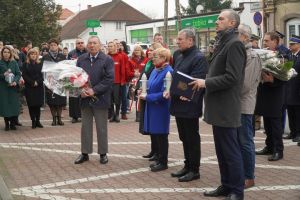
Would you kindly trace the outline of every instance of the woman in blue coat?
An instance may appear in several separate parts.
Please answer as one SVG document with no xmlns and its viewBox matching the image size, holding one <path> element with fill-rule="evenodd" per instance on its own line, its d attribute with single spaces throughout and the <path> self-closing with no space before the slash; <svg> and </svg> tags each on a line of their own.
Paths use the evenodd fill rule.
<svg viewBox="0 0 300 200">
<path fill-rule="evenodd" d="M 165 77 L 168 72 L 173 72 L 172 68 L 168 63 L 170 59 L 171 55 L 170 51 L 164 48 L 160 48 L 154 51 L 153 63 L 155 67 L 151 74 L 147 84 L 147 96 L 140 96 L 141 99 L 145 99 L 146 103 L 145 111 L 144 116 L 144 132 L 149 134 L 153 136 L 155 142 L 158 149 L 158 161 L 154 164 L 150 165 L 151 171 L 155 172 L 167 169 L 168 167 L 167 163 L 168 161 L 168 138 L 170 121 L 169 106 L 170 102 L 168 92 L 165 92 Z"/>
</svg>

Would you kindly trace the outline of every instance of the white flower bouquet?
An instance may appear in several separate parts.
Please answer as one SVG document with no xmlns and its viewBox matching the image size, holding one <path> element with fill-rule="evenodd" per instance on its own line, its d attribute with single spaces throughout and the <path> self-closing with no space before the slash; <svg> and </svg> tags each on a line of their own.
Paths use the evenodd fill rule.
<svg viewBox="0 0 300 200">
<path fill-rule="evenodd" d="M 76 66 L 76 60 L 67 60 L 56 63 L 46 61 L 43 63 L 43 67 L 42 71 L 45 75 L 44 82 L 45 86 L 56 94 L 62 96 L 66 96 L 77 97 L 80 95 L 81 91 L 90 86 L 89 77 L 87 73 L 83 69 Z"/>
<path fill-rule="evenodd" d="M 261 59 L 262 63 L 262 70 L 270 73 L 276 78 L 283 81 L 287 81 L 291 78 L 297 75 L 297 73 L 293 68 L 293 62 L 280 57 L 277 52 L 269 50 L 263 49 L 254 49 L 258 54 Z"/>
</svg>

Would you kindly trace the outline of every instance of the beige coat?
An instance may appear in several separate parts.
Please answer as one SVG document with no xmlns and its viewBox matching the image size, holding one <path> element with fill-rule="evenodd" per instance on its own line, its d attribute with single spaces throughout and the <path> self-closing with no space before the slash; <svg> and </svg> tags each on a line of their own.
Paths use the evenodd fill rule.
<svg viewBox="0 0 300 200">
<path fill-rule="evenodd" d="M 253 114 L 254 112 L 256 101 L 257 88 L 259 83 L 261 79 L 261 70 L 262 68 L 261 61 L 257 53 L 247 44 L 246 47 L 247 57 L 247 61 L 245 71 L 245 75 L 244 82 L 241 93 L 241 113 L 244 114 Z"/>
</svg>

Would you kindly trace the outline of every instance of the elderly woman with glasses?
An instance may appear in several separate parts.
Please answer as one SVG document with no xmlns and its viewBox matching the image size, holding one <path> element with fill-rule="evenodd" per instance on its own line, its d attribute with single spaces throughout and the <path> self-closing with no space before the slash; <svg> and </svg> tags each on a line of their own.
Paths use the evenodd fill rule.
<svg viewBox="0 0 300 200">
<path fill-rule="evenodd" d="M 155 172 L 164 170 L 168 168 L 168 139 L 170 120 L 169 107 L 170 103 L 169 98 L 169 93 L 165 89 L 165 78 L 168 72 L 172 73 L 173 71 L 172 67 L 168 64 L 171 57 L 171 54 L 169 50 L 164 48 L 160 48 L 154 51 L 153 63 L 155 67 L 152 72 L 147 83 L 147 94 L 145 95 L 141 94 L 138 98 L 146 100 L 146 104 L 144 116 L 144 132 L 149 134 L 153 136 L 155 142 L 157 147 L 158 160 L 154 163 L 150 165 L 151 171 Z"/>
<path fill-rule="evenodd" d="M 19 69 L 18 63 L 14 60 L 13 56 L 13 52 L 11 48 L 6 46 L 1 50 L 0 71 L 0 92 L 1 96 L 0 101 L 0 116 L 4 117 L 5 123 L 5 131 L 16 130 L 17 117 L 20 111 L 20 105 L 18 92 L 17 85 L 21 77 L 21 73 Z"/>
</svg>

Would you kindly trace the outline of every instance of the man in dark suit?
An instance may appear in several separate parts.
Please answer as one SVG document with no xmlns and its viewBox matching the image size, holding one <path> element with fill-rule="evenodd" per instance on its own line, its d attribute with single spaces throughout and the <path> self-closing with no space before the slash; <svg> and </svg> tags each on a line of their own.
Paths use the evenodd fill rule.
<svg viewBox="0 0 300 200">
<path fill-rule="evenodd" d="M 282 113 L 284 102 L 284 89 L 285 81 L 282 81 L 276 78 L 270 73 L 266 72 L 262 72 L 263 82 L 259 84 L 257 95 L 257 101 L 255 110 L 255 114 L 263 116 L 264 126 L 266 133 L 266 138 L 265 142 L 266 146 L 261 150 L 256 151 L 256 155 L 272 155 L 267 159 L 270 161 L 275 161 L 279 160 L 283 158 L 283 150 L 284 148 L 282 138 L 283 129 L 282 120 Z M 278 49 L 280 39 L 277 33 L 273 32 L 267 32 L 264 36 L 264 47 L 274 51 Z M 281 55 L 280 51 L 278 55 Z"/>
<path fill-rule="evenodd" d="M 300 36 L 298 36 L 292 35 L 294 36 L 289 39 L 289 47 L 291 51 L 291 59 L 294 63 L 293 67 L 297 73 L 298 73 L 296 77 L 291 78 L 287 83 L 286 88 L 286 102 L 288 114 L 290 131 L 291 129 L 290 137 L 293 141 L 294 142 L 300 142 Z"/>
<path fill-rule="evenodd" d="M 211 59 L 208 73 L 206 79 L 197 79 L 190 84 L 194 85 L 194 89 L 206 88 L 205 99 L 204 121 L 212 125 L 216 152 L 218 160 L 221 177 L 221 184 L 216 190 L 210 191 L 206 191 L 203 195 L 208 197 L 227 196 L 226 200 L 244 200 L 244 181 L 243 162 L 240 149 L 237 130 L 241 125 L 241 99 L 240 95 L 244 77 L 246 61 L 246 52 L 244 44 L 238 39 L 237 28 L 240 23 L 240 16 L 233 10 L 223 10 L 220 14 L 216 23 L 216 29 L 217 33 L 214 53 Z"/>
<path fill-rule="evenodd" d="M 172 177 L 177 177 L 179 182 L 187 182 L 200 178 L 199 170 L 201 153 L 199 129 L 199 118 L 202 114 L 203 91 L 199 92 L 199 97 L 191 100 L 179 95 L 173 95 L 171 90 L 171 101 L 170 112 L 175 117 L 179 135 L 179 137 L 183 144 L 185 162 L 184 168 L 171 174 Z M 205 78 L 207 71 L 207 62 L 203 54 L 199 51 L 195 45 L 195 34 L 194 30 L 188 29 L 183 29 L 178 33 L 177 42 L 179 49 L 174 54 L 174 70 L 182 72 L 196 78 Z"/>
<path fill-rule="evenodd" d="M 89 160 L 88 154 L 93 153 L 93 118 L 95 118 L 98 146 L 98 154 L 100 154 L 100 163 L 105 165 L 108 161 L 107 155 L 108 149 L 107 126 L 108 109 L 110 106 L 110 99 L 111 91 L 114 79 L 114 63 L 110 56 L 106 55 L 100 51 L 101 44 L 99 38 L 96 36 L 91 36 L 88 41 L 88 45 L 89 53 L 84 54 L 78 58 L 77 65 L 85 70 L 89 76 L 91 85 L 81 93 L 81 110 L 82 116 L 81 139 L 81 150 L 82 154 L 75 160 L 75 164 L 80 164 Z"/>
</svg>

